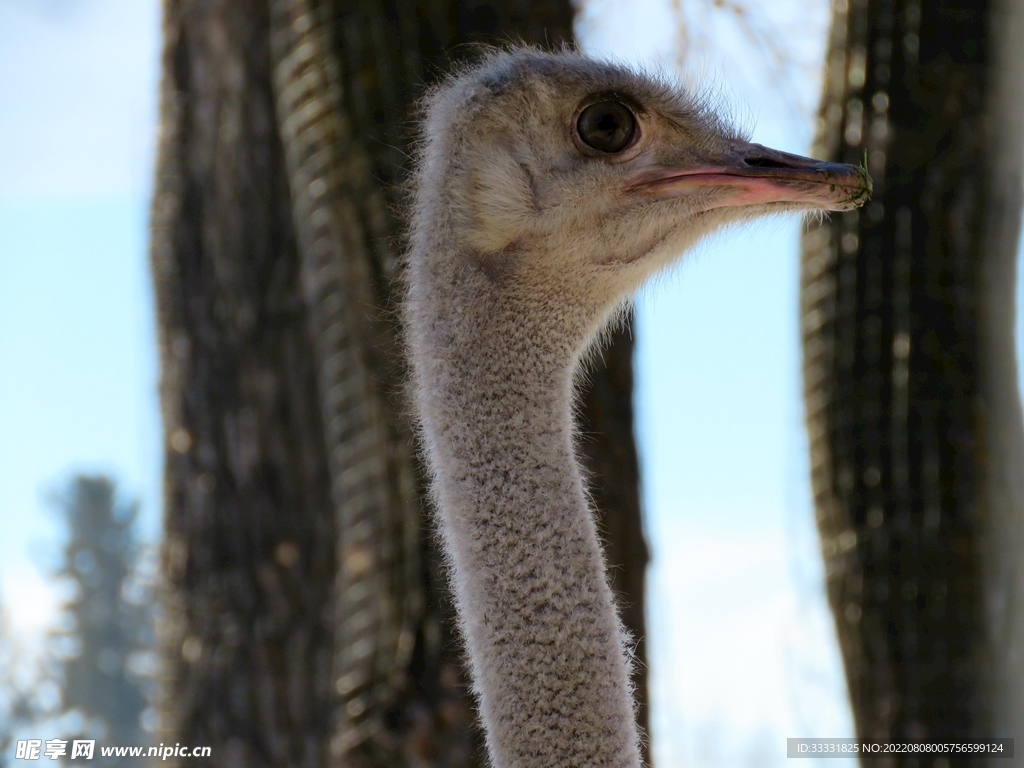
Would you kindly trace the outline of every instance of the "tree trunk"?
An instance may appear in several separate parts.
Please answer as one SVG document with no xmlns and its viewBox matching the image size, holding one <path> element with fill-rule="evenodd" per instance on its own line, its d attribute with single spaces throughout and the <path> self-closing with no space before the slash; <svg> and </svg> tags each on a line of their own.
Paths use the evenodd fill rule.
<svg viewBox="0 0 1024 768">
<path fill-rule="evenodd" d="M 333 628 L 331 612 L 335 571 L 335 528 L 323 426 L 318 405 L 315 348 L 301 291 L 291 203 L 270 78 L 269 16 L 265 3 L 236 0 L 171 0 L 166 3 L 162 125 L 153 215 L 152 258 L 158 308 L 162 371 L 161 394 L 166 438 L 164 567 L 168 595 L 165 622 L 164 742 L 210 746 L 217 765 L 324 765 L 335 699 L 331 683 Z"/>
<path fill-rule="evenodd" d="M 839 215 L 807 232 L 804 241 L 802 308 L 805 390 L 814 493 L 831 603 L 839 636 L 858 736 L 885 739 L 992 737 L 1022 734 L 1024 611 L 1024 502 L 1021 412 L 1013 360 L 1013 297 L 1022 182 L 1021 108 L 1024 43 L 1020 2 L 1013 1 L 836 0 L 817 150 L 818 156 L 850 163 L 866 158 L 876 191 L 865 209 Z"/>
<path fill-rule="evenodd" d="M 153 267 L 157 288 L 163 368 L 162 396 L 168 444 L 165 563 L 169 595 L 166 640 L 165 740 L 212 746 L 215 761 L 260 764 L 468 766 L 483 760 L 443 572 L 429 522 L 404 399 L 394 311 L 402 229 L 399 217 L 415 101 L 430 82 L 472 51 L 465 43 L 513 38 L 544 45 L 571 39 L 571 9 L 567 4 L 539 2 L 330 2 L 326 0 L 171 0 L 166 4 L 162 134 L 153 219 Z M 583 400 L 584 448 L 608 540 L 613 587 L 624 596 L 626 625 L 638 640 L 637 691 L 645 712 L 643 578 L 647 556 L 641 530 L 632 426 L 632 343 L 621 332 Z"/>
</svg>

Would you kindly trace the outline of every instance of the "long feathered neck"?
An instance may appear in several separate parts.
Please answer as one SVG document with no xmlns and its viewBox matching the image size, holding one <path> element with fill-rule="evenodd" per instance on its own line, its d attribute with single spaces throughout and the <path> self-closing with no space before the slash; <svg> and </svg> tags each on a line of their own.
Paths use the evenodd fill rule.
<svg viewBox="0 0 1024 768">
<path fill-rule="evenodd" d="M 552 305 L 558 297 L 522 299 L 468 259 L 413 252 L 406 315 L 418 410 L 434 484 L 440 527 L 452 570 L 451 579 L 494 768 L 635 767 L 640 766 L 624 636 L 606 580 L 603 560 L 573 445 L 572 406 L 574 369 L 593 319 L 570 307 Z"/>
</svg>

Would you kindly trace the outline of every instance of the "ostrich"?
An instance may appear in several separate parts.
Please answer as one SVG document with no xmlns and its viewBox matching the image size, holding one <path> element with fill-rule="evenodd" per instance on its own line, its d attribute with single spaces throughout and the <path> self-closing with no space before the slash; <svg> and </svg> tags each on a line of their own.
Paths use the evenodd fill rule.
<svg viewBox="0 0 1024 768">
<path fill-rule="evenodd" d="M 482 63 L 454 75 L 426 98 L 414 186 L 404 312 L 414 400 L 460 624 L 487 744 L 494 768 L 636 767 L 641 763 L 630 689 L 628 641 L 617 617 L 574 444 L 573 397 L 584 360 L 639 286 L 703 237 L 727 224 L 783 211 L 853 210 L 870 195 L 870 180 L 862 169 L 807 159 L 748 143 L 698 99 L 649 77 L 577 54 L 521 48 L 491 53 Z"/>
</svg>

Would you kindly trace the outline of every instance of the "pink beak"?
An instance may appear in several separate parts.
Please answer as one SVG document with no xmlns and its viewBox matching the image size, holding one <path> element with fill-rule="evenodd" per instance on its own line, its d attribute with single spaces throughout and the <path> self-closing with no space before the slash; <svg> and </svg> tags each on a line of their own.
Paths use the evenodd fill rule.
<svg viewBox="0 0 1024 768">
<path fill-rule="evenodd" d="M 857 166 L 820 161 L 771 149 L 757 144 L 738 143 L 722 159 L 721 164 L 692 167 L 663 168 L 644 171 L 636 175 L 625 188 L 627 192 L 665 200 L 681 198 L 711 187 L 730 193 L 707 197 L 705 210 L 727 207 L 782 203 L 798 204 L 809 209 L 844 211 L 859 208 L 870 196 L 873 184 L 865 169 Z"/>
</svg>

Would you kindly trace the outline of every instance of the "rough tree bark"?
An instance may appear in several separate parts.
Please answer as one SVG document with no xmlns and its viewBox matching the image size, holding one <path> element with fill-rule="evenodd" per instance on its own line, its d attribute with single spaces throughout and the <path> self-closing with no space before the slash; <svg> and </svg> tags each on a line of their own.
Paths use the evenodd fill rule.
<svg viewBox="0 0 1024 768">
<path fill-rule="evenodd" d="M 333 631 L 331 609 L 335 569 L 335 531 L 323 428 L 318 403 L 314 345 L 300 288 L 291 201 L 277 126 L 269 68 L 268 12 L 264 2 L 174 0 L 165 4 L 165 43 L 160 146 L 153 212 L 152 255 L 161 345 L 161 394 L 166 438 L 164 569 L 168 595 L 165 621 L 164 742 L 212 746 L 214 762 L 221 765 L 324 765 L 334 703 L 331 682 Z"/>
<path fill-rule="evenodd" d="M 1021 209 L 1022 159 L 1021 105 L 1024 100 L 1024 8 L 1015 0 L 835 0 L 817 151 L 820 157 L 855 163 L 865 156 L 876 190 L 865 209 L 840 215 L 808 231 L 804 240 L 802 307 L 805 389 L 813 484 L 830 600 L 838 631 L 858 736 L 890 739 L 1024 736 L 1024 559 L 1024 446 L 1013 343 L 1015 264 Z"/>
<path fill-rule="evenodd" d="M 466 689 L 440 562 L 423 502 L 403 400 L 393 311 L 401 238 L 401 183 L 406 170 L 414 101 L 431 81 L 473 50 L 466 43 L 517 39 L 548 45 L 571 39 L 570 5 L 541 2 L 329 2 L 325 0 L 167 0 L 161 144 L 153 217 L 153 272 L 156 281 L 163 368 L 162 395 L 167 443 L 165 564 L 167 579 L 165 740 L 213 746 L 214 759 L 223 764 L 469 766 L 484 759 Z M 615 588 L 623 596 L 626 623 L 638 640 L 638 699 L 646 712 L 643 664 L 643 577 L 647 555 L 641 531 L 631 405 L 632 343 L 621 332 L 585 395 L 582 427 Z M 314 115 L 333 99 L 338 113 L 327 142 Z M 312 18 L 328 59 L 310 58 L 306 35 Z M 345 289 L 344 281 L 360 273 L 365 285 Z M 330 86 L 319 94 L 317 77 Z"/>
</svg>

